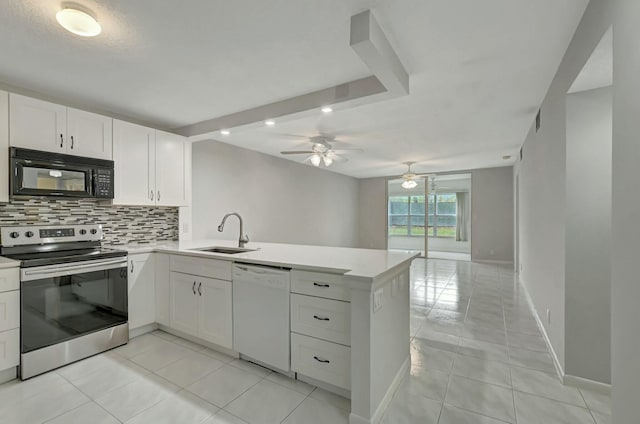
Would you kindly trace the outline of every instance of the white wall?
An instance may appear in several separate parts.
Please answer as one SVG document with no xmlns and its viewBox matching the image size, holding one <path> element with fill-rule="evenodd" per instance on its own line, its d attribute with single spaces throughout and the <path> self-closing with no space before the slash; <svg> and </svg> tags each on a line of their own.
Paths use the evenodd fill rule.
<svg viewBox="0 0 640 424">
<path fill-rule="evenodd" d="M 640 180 L 638 172 L 640 161 L 640 144 L 638 133 L 640 114 L 640 81 L 639 77 L 640 61 L 640 28 L 638 24 L 640 15 L 640 2 L 636 0 L 615 0 L 613 4 L 614 10 L 613 27 L 614 35 L 613 130 L 613 155 L 612 270 L 612 342 L 613 424 L 629 424 L 638 422 L 638 403 L 640 389 L 640 278 L 637 273 L 640 260 Z"/>
<path fill-rule="evenodd" d="M 567 95 L 566 181 L 565 302 L 566 311 L 565 328 L 566 333 L 565 370 L 567 374 L 610 384 L 611 378 L 610 345 L 611 322 L 610 318 L 611 220 L 612 90 L 608 87 Z"/>
<path fill-rule="evenodd" d="M 358 196 L 359 201 L 358 218 L 358 247 L 364 248 L 381 249 L 387 249 L 387 243 L 386 231 L 387 221 L 387 201 L 386 197 L 387 183 L 387 179 L 383 177 L 379 178 L 359 179 Z"/>
<path fill-rule="evenodd" d="M 610 25 L 608 6 L 606 1 L 592 0 L 589 5 L 541 105 L 541 128 L 537 133 L 532 125 L 523 147 L 523 160 L 517 164 L 514 175 L 519 175 L 520 185 L 519 247 L 521 270 L 520 278 L 530 294 L 538 315 L 542 321 L 561 367 L 565 368 L 566 319 L 565 260 L 565 234 L 567 210 L 566 181 L 567 148 L 566 139 L 566 93 Z M 591 339 L 591 344 L 606 343 L 606 340 Z M 547 308 L 550 312 L 550 322 L 546 318 Z M 572 318 L 568 323 L 574 325 Z"/>
<path fill-rule="evenodd" d="M 357 245 L 358 235 L 358 183 L 356 179 L 291 161 L 213 141 L 201 141 L 193 144 L 193 239 L 211 238 L 226 239 L 237 239 L 239 234 L 237 218 L 229 218 L 222 234 L 216 230 L 224 214 L 233 211 L 240 213 L 244 219 L 245 233 L 254 241 L 260 241 L 352 247 Z"/>
<path fill-rule="evenodd" d="M 471 193 L 471 254 L 472 260 L 513 261 L 513 167 L 501 167 L 497 168 L 480 169 L 471 171 L 472 176 Z"/>
</svg>

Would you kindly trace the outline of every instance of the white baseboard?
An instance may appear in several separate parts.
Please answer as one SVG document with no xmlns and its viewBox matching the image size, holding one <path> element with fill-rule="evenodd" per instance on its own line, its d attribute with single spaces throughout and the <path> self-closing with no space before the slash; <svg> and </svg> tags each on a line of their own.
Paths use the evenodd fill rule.
<svg viewBox="0 0 640 424">
<path fill-rule="evenodd" d="M 525 294 L 526 299 L 529 306 L 532 311 L 538 327 L 542 334 L 549 351 L 550 351 L 554 364 L 557 373 L 561 380 L 564 381 L 565 375 L 563 368 L 555 351 L 544 326 L 526 286 L 521 280 L 521 276 L 522 275 L 518 274 L 518 282 L 522 288 Z"/>
<path fill-rule="evenodd" d="M 387 391 L 370 419 L 351 413 L 349 423 L 352 424 L 378 424 L 381 422 L 383 415 L 387 408 L 400 384 L 410 368 L 410 363 L 411 359 L 409 355 L 405 360 L 395 376 Z"/>
<path fill-rule="evenodd" d="M 612 385 L 591 380 L 576 376 L 565 374 L 563 380 L 563 384 L 573 386 L 578 388 L 582 388 L 591 390 L 606 394 L 611 394 L 611 386 Z"/>
<path fill-rule="evenodd" d="M 129 338 L 131 339 L 142 335 L 156 330 L 158 329 L 158 324 L 154 323 L 152 323 L 144 326 L 129 330 Z"/>
</svg>

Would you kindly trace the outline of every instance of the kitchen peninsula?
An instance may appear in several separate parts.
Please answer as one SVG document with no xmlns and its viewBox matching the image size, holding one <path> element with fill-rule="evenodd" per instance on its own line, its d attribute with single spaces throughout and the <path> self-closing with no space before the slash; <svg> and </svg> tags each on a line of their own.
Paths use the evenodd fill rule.
<svg viewBox="0 0 640 424">
<path fill-rule="evenodd" d="M 130 292 L 130 305 L 148 305 L 131 307 L 130 324 L 132 334 L 158 325 L 162 329 L 224 351 L 244 354 L 236 349 L 234 323 L 238 318 L 232 308 L 232 294 L 236 296 L 236 269 L 254 269 L 256 273 L 285 271 L 290 282 L 290 293 L 286 293 L 288 305 L 290 295 L 290 350 L 291 369 L 277 369 L 291 376 L 351 398 L 350 424 L 378 423 L 399 382 L 409 367 L 409 274 L 411 261 L 418 256 L 418 252 L 394 251 L 252 242 L 244 246 L 252 251 L 231 254 L 209 252 L 213 247 L 232 248 L 238 244 L 227 240 L 203 240 L 146 245 L 127 246 L 131 270 L 139 269 L 140 274 L 131 276 L 132 284 L 137 288 Z M 135 318 L 142 311 L 147 318 Z M 271 321 L 270 316 L 264 316 L 262 320 Z M 147 302 L 155 297 L 155 304 Z"/>
</svg>

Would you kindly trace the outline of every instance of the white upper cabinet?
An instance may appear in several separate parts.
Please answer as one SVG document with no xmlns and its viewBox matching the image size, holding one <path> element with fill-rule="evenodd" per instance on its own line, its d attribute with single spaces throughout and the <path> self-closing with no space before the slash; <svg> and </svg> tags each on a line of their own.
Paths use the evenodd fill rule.
<svg viewBox="0 0 640 424">
<path fill-rule="evenodd" d="M 10 98 L 10 145 L 23 148 L 112 160 L 112 118 L 92 113 L 70 108 L 60 105 L 11 93 Z"/>
<path fill-rule="evenodd" d="M 115 166 L 115 193 L 114 204 L 133 205 L 155 205 L 155 130 L 150 128 L 114 119 L 113 126 L 113 151 Z"/>
<path fill-rule="evenodd" d="M 156 189 L 156 204 L 166 206 L 181 206 L 187 204 L 186 191 L 185 157 L 186 143 L 185 138 L 181 136 L 161 131 L 156 131 L 155 155 Z"/>
<path fill-rule="evenodd" d="M 67 107 L 11 93 L 10 98 L 10 146 L 60 153 L 66 153 L 67 143 Z"/>
<path fill-rule="evenodd" d="M 113 156 L 112 151 L 113 142 L 112 133 L 112 119 L 104 116 L 76 109 L 67 108 L 67 125 L 68 145 L 67 153 L 75 155 L 111 160 Z"/>
<path fill-rule="evenodd" d="M 184 137 L 121 121 L 114 119 L 113 147 L 115 166 L 115 193 L 114 204 L 135 205 L 182 206 L 187 205 L 187 197 L 186 182 L 188 145 Z"/>
</svg>

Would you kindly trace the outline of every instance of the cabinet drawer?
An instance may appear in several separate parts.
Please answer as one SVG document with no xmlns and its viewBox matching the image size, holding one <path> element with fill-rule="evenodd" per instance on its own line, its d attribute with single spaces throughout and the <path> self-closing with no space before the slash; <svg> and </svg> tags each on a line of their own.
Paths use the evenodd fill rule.
<svg viewBox="0 0 640 424">
<path fill-rule="evenodd" d="M 20 327 L 20 291 L 18 290 L 8 292 L 0 293 L 0 331 L 10 330 Z"/>
<path fill-rule="evenodd" d="M 291 333 L 291 369 L 304 375 L 329 384 L 345 389 L 350 390 L 350 347 L 345 346 L 301 335 L 295 333 Z"/>
<path fill-rule="evenodd" d="M 331 274 L 303 271 L 295 270 L 291 270 L 291 292 L 345 301 L 350 301 L 350 290 L 343 282 L 343 275 Z"/>
<path fill-rule="evenodd" d="M 291 331 L 310 336 L 345 345 L 350 345 L 350 303 L 342 301 L 332 300 L 296 294 L 291 294 Z"/>
<path fill-rule="evenodd" d="M 20 331 L 17 327 L 16 329 L 0 332 L 0 370 L 4 370 L 19 365 L 20 353 Z"/>
<path fill-rule="evenodd" d="M 201 258 L 179 255 L 171 255 L 171 271 L 219 279 L 231 281 L 232 277 L 232 262 L 222 260 Z"/>
<path fill-rule="evenodd" d="M 12 268 L 0 269 L 0 292 L 15 290 L 19 290 L 20 288 L 19 277 L 20 279 L 20 272 L 18 267 Z"/>
</svg>

